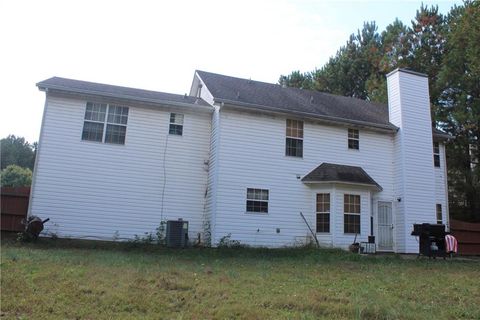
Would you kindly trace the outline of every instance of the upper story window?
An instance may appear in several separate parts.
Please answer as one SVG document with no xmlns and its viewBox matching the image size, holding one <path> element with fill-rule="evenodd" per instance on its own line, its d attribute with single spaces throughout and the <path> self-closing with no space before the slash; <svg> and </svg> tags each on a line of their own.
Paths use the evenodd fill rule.
<svg viewBox="0 0 480 320">
<path fill-rule="evenodd" d="M 175 113 L 171 113 L 170 115 L 169 134 L 176 135 L 183 135 L 183 131 L 184 115 L 182 114 Z"/>
<path fill-rule="evenodd" d="M 303 121 L 287 119 L 286 122 L 286 156 L 303 157 Z"/>
<path fill-rule="evenodd" d="M 360 234 L 361 229 L 360 228 L 360 216 L 361 210 L 360 199 L 360 195 L 344 194 L 344 233 Z"/>
<path fill-rule="evenodd" d="M 82 140 L 94 141 L 107 143 L 120 144 L 125 144 L 126 130 L 127 125 L 129 108 L 127 107 L 111 104 L 87 102 L 84 120 L 84 124 L 82 134 Z"/>
<path fill-rule="evenodd" d="M 433 147 L 434 165 L 436 167 L 440 167 L 440 149 L 438 141 L 433 143 Z"/>
<path fill-rule="evenodd" d="M 268 213 L 269 190 L 265 189 L 260 189 L 248 188 L 247 191 L 246 208 L 246 212 L 253 213 Z"/>
<path fill-rule="evenodd" d="M 442 205 L 440 204 L 436 204 L 436 212 L 437 224 L 442 224 L 443 219 L 442 218 Z"/>
<path fill-rule="evenodd" d="M 318 193 L 316 201 L 316 233 L 325 232 L 327 233 L 330 232 L 330 193 Z"/>
<path fill-rule="evenodd" d="M 354 149 L 359 150 L 359 130 L 355 129 L 348 129 L 348 148 L 350 149 Z"/>
</svg>

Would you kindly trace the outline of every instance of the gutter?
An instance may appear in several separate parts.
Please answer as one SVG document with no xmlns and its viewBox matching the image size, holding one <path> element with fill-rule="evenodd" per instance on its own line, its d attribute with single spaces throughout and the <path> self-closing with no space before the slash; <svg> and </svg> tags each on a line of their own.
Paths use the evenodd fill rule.
<svg viewBox="0 0 480 320">
<path fill-rule="evenodd" d="M 350 182 L 346 181 L 333 180 L 317 181 L 302 181 L 303 183 L 308 185 L 311 184 L 342 184 L 347 185 L 362 186 L 369 187 L 375 189 L 380 192 L 381 191 L 383 191 L 383 188 L 379 185 L 363 183 Z"/>
<path fill-rule="evenodd" d="M 220 99 L 214 98 L 215 103 L 219 103 L 223 107 L 228 107 L 236 109 L 243 109 L 249 111 L 264 111 L 284 115 L 295 115 L 311 119 L 315 119 L 326 123 L 339 124 L 349 124 L 362 127 L 367 127 L 373 129 L 377 131 L 393 133 L 397 132 L 399 128 L 391 124 L 385 124 L 385 125 L 362 121 L 357 120 L 353 120 L 336 117 L 320 115 L 306 112 L 294 111 L 286 111 L 286 110 L 274 107 L 262 105 L 246 103 L 224 99 Z"/>
<path fill-rule="evenodd" d="M 164 100 L 145 98 L 140 98 L 136 96 L 108 93 L 100 91 L 85 90 L 76 88 L 74 89 L 68 87 L 52 85 L 45 86 L 40 83 L 37 83 L 37 87 L 42 91 L 55 90 L 68 93 L 76 93 L 88 95 L 96 95 L 104 97 L 108 97 L 122 99 L 135 101 L 148 103 L 157 105 L 161 104 L 178 107 L 191 108 L 193 107 L 198 110 L 207 111 L 213 113 L 214 109 L 209 105 L 200 105 L 193 103 Z"/>
<path fill-rule="evenodd" d="M 439 133 L 433 132 L 432 135 L 434 139 L 434 140 L 445 141 L 449 140 L 453 138 L 452 136 L 446 133 Z"/>
</svg>

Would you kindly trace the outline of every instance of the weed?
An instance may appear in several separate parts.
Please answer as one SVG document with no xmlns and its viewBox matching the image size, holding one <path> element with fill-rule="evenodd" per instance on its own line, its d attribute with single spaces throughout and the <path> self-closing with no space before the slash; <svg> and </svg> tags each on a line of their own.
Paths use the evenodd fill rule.
<svg viewBox="0 0 480 320">
<path fill-rule="evenodd" d="M 218 244 L 218 248 L 237 248 L 246 247 L 246 245 L 242 245 L 239 240 L 232 240 L 231 237 L 231 233 L 227 234 L 229 235 L 224 236 L 220 239 Z"/>
</svg>

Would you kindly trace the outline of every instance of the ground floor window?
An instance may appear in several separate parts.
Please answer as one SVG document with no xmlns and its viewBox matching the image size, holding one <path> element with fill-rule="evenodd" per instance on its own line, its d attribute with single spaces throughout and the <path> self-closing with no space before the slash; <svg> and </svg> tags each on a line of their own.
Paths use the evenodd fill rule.
<svg viewBox="0 0 480 320">
<path fill-rule="evenodd" d="M 442 214 L 442 205 L 440 204 L 436 204 L 436 210 L 437 224 L 441 224 L 443 223 Z"/>
<path fill-rule="evenodd" d="M 318 193 L 316 199 L 316 233 L 330 232 L 330 193 Z"/>
<path fill-rule="evenodd" d="M 360 195 L 344 194 L 344 233 L 360 234 L 361 230 L 360 225 L 360 216 L 361 210 L 360 199 Z"/>
<path fill-rule="evenodd" d="M 268 213 L 269 190 L 265 189 L 261 189 L 247 188 L 246 211 L 248 213 Z"/>
</svg>

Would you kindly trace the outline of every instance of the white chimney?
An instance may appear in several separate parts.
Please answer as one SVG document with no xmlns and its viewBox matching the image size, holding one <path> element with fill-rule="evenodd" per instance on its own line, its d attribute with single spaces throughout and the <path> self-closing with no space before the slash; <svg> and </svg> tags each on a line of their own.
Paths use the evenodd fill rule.
<svg viewBox="0 0 480 320">
<path fill-rule="evenodd" d="M 395 233 L 398 252 L 418 253 L 418 244 L 414 237 L 410 235 L 414 223 L 436 223 L 435 206 L 435 180 L 433 158 L 432 127 L 428 81 L 427 75 L 403 69 L 396 69 L 387 75 L 389 121 L 400 128 L 394 139 L 394 168 L 395 216 L 397 228 Z"/>
</svg>

